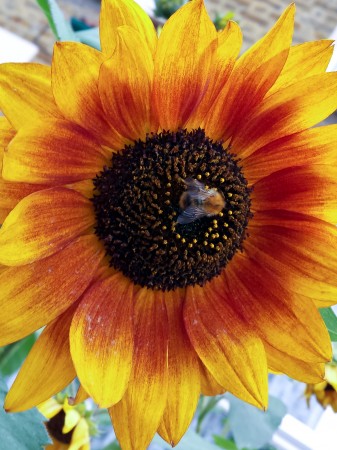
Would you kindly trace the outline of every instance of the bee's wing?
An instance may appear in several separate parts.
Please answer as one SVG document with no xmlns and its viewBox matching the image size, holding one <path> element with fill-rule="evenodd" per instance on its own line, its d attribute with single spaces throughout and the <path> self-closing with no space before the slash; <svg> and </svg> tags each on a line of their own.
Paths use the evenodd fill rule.
<svg viewBox="0 0 337 450">
<path fill-rule="evenodd" d="M 189 178 L 185 180 L 185 184 L 187 188 L 188 193 L 191 198 L 191 199 L 196 200 L 199 202 L 205 201 L 210 195 L 210 191 L 205 189 L 205 185 L 197 180 L 190 178 Z"/>
<path fill-rule="evenodd" d="M 178 216 L 177 221 L 180 224 L 187 224 L 205 216 L 206 215 L 205 211 L 197 206 L 192 205 L 188 207 Z"/>
</svg>

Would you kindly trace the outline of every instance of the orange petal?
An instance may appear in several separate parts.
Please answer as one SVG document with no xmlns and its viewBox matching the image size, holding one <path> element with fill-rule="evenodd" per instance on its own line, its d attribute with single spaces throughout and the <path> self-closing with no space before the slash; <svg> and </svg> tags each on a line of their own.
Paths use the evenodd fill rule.
<svg viewBox="0 0 337 450">
<path fill-rule="evenodd" d="M 223 394 L 226 390 L 218 383 L 210 372 L 202 362 L 200 360 L 200 365 L 201 387 L 201 393 L 204 395 L 209 396 L 213 396 Z"/>
<path fill-rule="evenodd" d="M 103 257 L 103 252 L 95 246 L 96 236 L 85 236 L 78 239 L 59 253 L 32 264 L 10 268 L 0 273 L 0 301 L 1 305 L 0 326 L 2 331 L 0 337 L 0 345 L 3 346 L 22 338 L 48 323 L 61 314 L 75 302 L 89 285 Z"/>
<path fill-rule="evenodd" d="M 159 432 L 164 439 L 173 446 L 177 444 L 186 431 L 192 420 L 196 409 L 200 393 L 200 383 L 199 364 L 197 356 L 190 342 L 186 332 L 183 320 L 183 312 L 184 290 L 178 291 L 173 291 L 165 292 L 164 296 L 168 315 L 169 336 L 168 355 L 168 384 L 170 388 L 170 392 L 168 396 L 166 408 L 162 420 L 163 428 Z"/>
<path fill-rule="evenodd" d="M 292 167 L 274 173 L 256 183 L 252 195 L 252 201 L 255 210 L 266 210 L 277 209 L 290 210 L 314 216 L 320 219 L 333 223 L 337 223 L 337 167 L 328 165 L 315 165 Z"/>
<path fill-rule="evenodd" d="M 213 54 L 216 48 L 217 38 L 215 28 L 208 16 L 202 0 L 192 0 L 178 10 L 164 25 L 159 38 L 157 51 L 155 56 L 154 89 L 154 102 L 161 128 L 175 130 L 183 125 L 200 102 L 206 90 L 210 73 Z"/>
<path fill-rule="evenodd" d="M 5 409 L 13 412 L 22 411 L 29 409 L 45 401 L 65 388 L 76 376 L 76 372 L 71 359 L 69 344 L 69 331 L 72 318 L 75 309 L 73 306 L 47 326 L 39 337 L 23 364 L 6 398 Z"/>
<path fill-rule="evenodd" d="M 256 212 L 249 225 L 249 237 L 244 244 L 245 250 L 249 256 L 253 257 L 270 271 L 281 277 L 284 287 L 288 290 L 315 300 L 323 307 L 335 304 L 337 296 L 337 280 L 336 276 L 337 258 L 337 231 L 336 227 L 313 217 L 293 212 L 278 210 L 272 211 L 263 211 Z"/>
<path fill-rule="evenodd" d="M 58 106 L 65 118 L 78 124 L 98 138 L 104 143 L 113 147 L 120 148 L 121 144 L 121 139 L 106 121 L 100 100 L 98 90 L 98 80 L 100 67 L 104 60 L 102 53 L 84 44 L 73 42 L 57 42 L 54 47 L 53 61 L 52 66 L 52 84 L 54 97 Z"/>
<path fill-rule="evenodd" d="M 108 164 L 111 153 L 105 152 L 98 144 L 89 133 L 68 121 L 62 120 L 46 120 L 42 123 L 34 124 L 27 127 L 22 127 L 10 144 L 4 155 L 3 166 L 3 178 L 9 181 L 27 182 L 32 183 L 63 184 L 78 181 L 89 178 L 94 178 L 97 173 L 101 171 L 104 165 Z"/>
<path fill-rule="evenodd" d="M 101 67 L 99 78 L 99 92 L 108 122 L 123 136 L 131 141 L 139 139 L 145 139 L 147 132 L 154 131 L 150 129 L 150 100 L 152 87 L 153 71 L 153 62 L 152 55 L 141 35 L 132 28 L 123 26 L 117 29 L 118 38 L 115 50 L 111 58 L 104 62 Z"/>
<path fill-rule="evenodd" d="M 281 138 L 268 144 L 242 160 L 242 163 L 245 175 L 251 185 L 260 179 L 267 176 L 276 171 L 290 167 L 311 164 L 326 164 L 337 165 L 337 149 L 336 145 L 337 137 L 337 125 L 331 125 L 320 127 L 312 128 L 299 133 Z"/>
<path fill-rule="evenodd" d="M 229 304 L 227 298 L 219 298 L 218 293 L 212 292 L 212 284 L 203 287 L 197 286 L 187 288 L 186 300 L 184 314 L 185 323 L 191 342 L 200 358 L 219 384 L 227 390 L 248 403 L 261 407 L 266 407 L 268 398 L 267 385 L 267 362 L 262 342 Z"/>
<path fill-rule="evenodd" d="M 267 96 L 271 95 L 278 90 L 283 88 L 293 83 L 294 81 L 309 77 L 326 71 L 333 52 L 332 40 L 325 39 L 320 41 L 307 42 L 291 47 L 287 61 L 280 75 L 270 90 L 268 91 Z"/>
<path fill-rule="evenodd" d="M 14 266 L 24 264 L 49 256 L 61 249 L 75 238 L 89 229 L 94 223 L 94 214 L 91 202 L 80 194 L 73 190 L 59 187 L 33 193 L 25 198 L 9 213 L 0 230 L 0 264 Z"/>
<path fill-rule="evenodd" d="M 50 186 L 43 185 L 23 183 L 18 183 L 8 182 L 4 180 L 0 176 L 0 224 L 3 223 L 6 218 L 13 208 L 18 204 L 20 200 L 34 192 L 48 188 Z"/>
<path fill-rule="evenodd" d="M 267 356 L 268 364 L 269 369 L 275 372 L 285 374 L 294 379 L 304 382 L 316 384 L 323 381 L 325 369 L 325 363 L 309 363 L 293 357 L 271 346 L 265 342 L 264 344 Z"/>
<path fill-rule="evenodd" d="M 117 437 L 123 450 L 138 450 L 147 448 L 159 426 L 167 401 L 168 379 L 167 361 L 168 341 L 168 325 L 163 292 L 142 288 L 138 293 L 135 303 L 135 349 L 132 372 L 129 384 L 125 394 L 121 401 L 109 409 Z"/>
<path fill-rule="evenodd" d="M 132 366 L 133 346 L 133 283 L 120 273 L 104 280 L 97 281 L 84 295 L 74 316 L 70 332 L 71 352 L 78 376 L 83 387 L 100 407 L 107 407 L 120 401 L 127 387 Z"/>
<path fill-rule="evenodd" d="M 138 32 L 146 42 L 153 55 L 157 44 L 157 35 L 153 23 L 149 17 L 139 5 L 132 0 L 102 0 L 100 19 L 100 36 L 102 51 L 110 57 L 115 49 L 117 38 L 117 28 L 121 26 L 126 25 L 132 28 Z"/>
<path fill-rule="evenodd" d="M 206 122 L 206 131 L 213 139 L 228 138 L 239 129 L 246 127 L 247 116 L 259 103 L 277 79 L 287 59 L 293 32 L 295 7 L 293 3 L 287 8 L 271 30 L 239 59 L 232 72 L 228 81 L 210 110 Z"/>
<path fill-rule="evenodd" d="M 78 404 L 83 402 L 89 398 L 90 397 L 88 393 L 85 390 L 82 385 L 80 385 L 77 391 L 75 399 L 73 399 L 73 403 L 71 404 Z"/>
<path fill-rule="evenodd" d="M 218 35 L 218 45 L 211 68 L 211 74 L 207 88 L 207 90 L 200 103 L 189 119 L 186 125 L 189 129 L 197 128 L 201 126 L 206 115 L 213 107 L 213 103 L 218 95 L 224 87 L 233 68 L 242 44 L 242 34 L 240 28 L 237 23 L 229 21 L 226 27 Z"/>
<path fill-rule="evenodd" d="M 54 100 L 51 88 L 51 80 L 50 67 L 38 64 L 17 64 L 11 63 L 9 64 L 2 64 L 0 68 L 0 86 L 1 90 L 0 101 L 0 108 L 12 125 L 16 130 L 25 125 L 36 122 L 47 117 L 61 117 Z"/>
<path fill-rule="evenodd" d="M 300 132 L 322 121 L 336 110 L 337 106 L 337 73 L 322 73 L 324 74 L 315 75 L 299 81 L 279 91 L 263 100 L 257 109 L 255 114 L 250 117 L 244 127 L 241 127 L 232 142 L 233 151 L 238 154 L 242 159 L 248 156 L 254 151 L 271 142 L 284 136 Z"/>
<path fill-rule="evenodd" d="M 327 361 L 331 358 L 331 345 L 330 338 L 322 318 L 312 301 L 287 291 L 283 286 L 286 282 L 266 270 L 265 264 L 237 253 L 232 261 L 226 268 L 225 272 L 226 288 L 217 279 L 214 285 L 219 291 L 219 296 L 225 290 L 233 308 L 237 311 L 239 315 L 243 316 L 264 342 L 268 343 L 273 347 L 290 356 L 308 362 L 316 363 Z M 278 242 L 280 248 L 283 243 Z"/>
</svg>

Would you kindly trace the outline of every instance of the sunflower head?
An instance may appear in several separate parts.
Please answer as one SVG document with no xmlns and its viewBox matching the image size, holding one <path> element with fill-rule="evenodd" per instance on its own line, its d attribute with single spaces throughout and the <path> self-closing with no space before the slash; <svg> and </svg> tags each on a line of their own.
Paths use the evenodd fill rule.
<svg viewBox="0 0 337 450">
<path fill-rule="evenodd" d="M 337 413 L 337 365 L 333 363 L 326 365 L 325 381 L 317 384 L 308 384 L 305 391 L 305 396 L 309 407 L 310 403 L 311 396 L 315 396 L 318 402 L 325 408 L 330 405 L 334 412 Z"/>
<path fill-rule="evenodd" d="M 97 435 L 97 430 L 94 423 L 90 418 L 92 413 L 86 407 L 84 403 L 80 403 L 75 405 L 71 404 L 73 399 L 70 399 L 61 393 L 57 396 L 49 399 L 37 406 L 38 410 L 47 418 L 46 427 L 51 438 L 54 444 L 47 446 L 47 449 L 64 450 L 90 450 L 90 436 Z"/>
<path fill-rule="evenodd" d="M 177 444 L 191 422 L 200 394 L 215 395 L 228 391 L 247 402 L 266 408 L 268 370 L 283 373 L 311 385 L 323 381 L 324 363 L 331 359 L 331 342 L 318 308 L 334 305 L 337 297 L 337 180 L 337 125 L 311 128 L 337 109 L 337 73 L 325 73 L 332 53 L 331 41 L 324 40 L 292 46 L 295 6 L 289 5 L 267 35 L 239 57 L 242 39 L 239 25 L 231 21 L 218 33 L 201 0 L 191 0 L 170 17 L 158 36 L 148 15 L 132 0 L 102 0 L 100 25 L 101 51 L 76 42 L 56 42 L 51 66 L 10 64 L 0 66 L 0 105 L 6 117 L 0 117 L 0 218 L 2 225 L 0 232 L 0 345 L 11 343 L 44 326 L 6 398 L 6 410 L 17 411 L 39 404 L 59 392 L 78 375 L 82 393 L 108 409 L 122 450 L 145 450 L 156 432 L 172 445 Z M 79 418 L 81 412 L 60 406 L 61 422 L 71 414 Z M 86 427 L 83 416 L 73 430 L 72 440 L 79 425 Z"/>
</svg>

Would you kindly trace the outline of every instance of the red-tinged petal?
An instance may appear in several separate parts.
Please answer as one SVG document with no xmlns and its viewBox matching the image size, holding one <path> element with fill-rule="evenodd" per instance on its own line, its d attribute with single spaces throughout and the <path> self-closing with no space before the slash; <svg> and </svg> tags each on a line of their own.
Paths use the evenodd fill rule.
<svg viewBox="0 0 337 450">
<path fill-rule="evenodd" d="M 281 138 L 268 144 L 242 160 L 242 163 L 245 175 L 250 184 L 254 184 L 258 180 L 267 176 L 274 172 L 294 166 L 299 166 L 309 164 L 318 164 L 337 165 L 337 149 L 336 145 L 337 137 L 337 125 L 330 125 L 306 130 L 299 133 Z"/>
<path fill-rule="evenodd" d="M 213 103 L 216 98 L 225 85 L 233 68 L 242 44 L 242 33 L 237 23 L 229 21 L 227 25 L 218 35 L 218 46 L 212 62 L 211 73 L 206 93 L 186 124 L 187 128 L 191 129 L 200 127 L 205 117 L 213 106 Z"/>
<path fill-rule="evenodd" d="M 200 360 L 200 365 L 201 387 L 201 393 L 204 395 L 209 396 L 213 396 L 223 394 L 226 390 L 218 383 L 210 372 L 202 362 Z"/>
<path fill-rule="evenodd" d="M 29 183 L 63 184 L 74 182 L 89 178 L 94 178 L 97 173 L 101 171 L 103 166 L 109 163 L 111 153 L 104 151 L 89 133 L 68 121 L 62 120 L 46 120 L 42 123 L 35 123 L 21 129 L 10 143 L 3 159 L 3 178 L 9 181 L 25 182 Z"/>
<path fill-rule="evenodd" d="M 269 369 L 275 372 L 285 374 L 294 379 L 304 382 L 316 384 L 323 381 L 325 369 L 325 363 L 310 363 L 302 361 L 300 358 L 295 358 L 269 345 L 268 343 L 264 342 L 264 346 L 266 351 Z"/>
<path fill-rule="evenodd" d="M 70 355 L 69 338 L 69 331 L 72 318 L 75 308 L 73 306 L 47 326 L 37 340 L 24 362 L 6 398 L 5 405 L 5 409 L 13 412 L 22 411 L 29 409 L 45 401 L 65 388 L 76 376 L 76 372 Z"/>
<path fill-rule="evenodd" d="M 95 236 L 83 236 L 58 253 L 35 263 L 17 267 L 9 268 L 0 274 L 0 301 L 1 307 L 0 324 L 1 330 L 0 345 L 3 346 L 22 338 L 48 323 L 61 314 L 77 300 L 91 282 L 103 257 L 103 250 L 97 249 Z"/>
<path fill-rule="evenodd" d="M 66 185 L 64 186 L 70 189 L 72 189 L 78 192 L 88 199 L 90 199 L 93 197 L 93 193 L 94 189 L 93 179 L 86 179 L 88 180 L 84 180 Z"/>
<path fill-rule="evenodd" d="M 168 383 L 170 390 L 167 400 L 167 404 L 162 421 L 162 433 L 159 429 L 159 434 L 169 443 L 173 446 L 177 444 L 186 431 L 192 420 L 196 409 L 200 393 L 200 378 L 198 358 L 190 342 L 185 329 L 183 319 L 183 305 L 185 293 L 183 289 L 173 291 L 165 292 L 164 296 L 168 317 L 169 336 L 168 353 Z"/>
<path fill-rule="evenodd" d="M 247 119 L 244 127 L 241 127 L 232 142 L 233 150 L 237 152 L 241 158 L 245 158 L 258 149 L 265 145 L 282 137 L 303 131 L 322 121 L 336 110 L 337 106 L 337 73 L 322 73 L 324 74 L 315 75 L 299 81 L 280 90 L 263 100 L 254 114 Z"/>
<path fill-rule="evenodd" d="M 104 280 L 97 281 L 83 296 L 74 316 L 70 332 L 71 353 L 79 379 L 85 390 L 101 407 L 108 407 L 120 401 L 127 387 L 131 371 L 133 351 L 133 283 L 122 275 L 118 274 Z"/>
<path fill-rule="evenodd" d="M 116 44 L 117 32 L 118 27 L 126 25 L 132 28 L 138 32 L 146 42 L 153 55 L 155 51 L 157 43 L 157 35 L 153 23 L 149 17 L 139 5 L 132 0 L 102 0 L 100 19 L 100 36 L 102 51 L 110 57 L 115 49 Z"/>
<path fill-rule="evenodd" d="M 163 293 L 142 288 L 138 293 L 135 303 L 135 348 L 132 373 L 127 390 L 121 401 L 109 409 L 112 420 L 117 437 L 123 450 L 145 450 L 149 444 L 158 428 L 167 402 L 168 384 L 167 354 L 168 348 L 168 322 Z"/>
<path fill-rule="evenodd" d="M 118 28 L 117 32 L 118 38 L 115 51 L 111 57 L 101 65 L 99 77 L 99 93 L 107 119 L 113 128 L 117 130 L 119 134 L 131 141 L 139 139 L 145 139 L 147 133 L 155 130 L 151 128 L 151 96 L 153 76 L 153 60 L 152 55 L 141 35 L 132 28 L 124 26 Z"/>
<path fill-rule="evenodd" d="M 0 176 L 0 224 L 3 223 L 6 218 L 13 208 L 18 204 L 20 200 L 34 192 L 48 188 L 48 186 L 44 185 L 31 184 L 25 183 L 16 183 L 4 181 Z"/>
<path fill-rule="evenodd" d="M 268 91 L 267 96 L 271 95 L 278 90 L 283 88 L 291 84 L 296 80 L 299 80 L 320 73 L 325 72 L 327 68 L 333 52 L 332 40 L 325 39 L 311 42 L 307 42 L 291 47 L 289 53 L 286 63 L 280 75 L 270 90 Z"/>
<path fill-rule="evenodd" d="M 287 59 L 292 38 L 294 23 L 295 8 L 293 3 L 287 8 L 271 30 L 238 60 L 227 82 L 212 107 L 206 119 L 206 132 L 214 139 L 224 138 L 225 141 L 238 130 L 245 127 L 247 122 L 247 117 L 261 101 L 264 96 L 274 83 L 279 75 Z"/>
<path fill-rule="evenodd" d="M 262 342 L 230 305 L 227 299 L 218 297 L 218 293 L 212 292 L 212 283 L 202 287 L 196 286 L 187 288 L 186 300 L 184 312 L 185 325 L 191 341 L 200 358 L 219 384 L 227 390 L 248 403 L 261 407 L 266 407 L 268 398 L 267 391 L 267 362 Z"/>
<path fill-rule="evenodd" d="M 33 123 L 47 117 L 53 117 L 57 118 L 62 117 L 55 103 L 51 88 L 51 78 L 50 67 L 38 64 L 27 63 L 25 64 L 11 64 L 2 64 L 0 68 L 0 86 L 1 90 L 0 101 L 0 108 L 12 125 L 17 130 L 29 123 Z"/>
<path fill-rule="evenodd" d="M 73 190 L 59 187 L 33 193 L 19 202 L 17 206 L 9 213 L 0 230 L 0 263 L 5 265 L 14 266 L 29 263 L 53 254 L 61 249 L 81 234 L 85 233 L 94 223 L 94 214 L 91 202 L 80 194 Z"/>
<path fill-rule="evenodd" d="M 65 118 L 76 123 L 92 133 L 100 139 L 100 141 L 115 148 L 119 148 L 123 147 L 123 142 L 120 136 L 110 127 L 105 118 L 98 91 L 98 86 L 99 70 L 105 58 L 102 53 L 84 44 L 73 42 L 59 42 L 55 44 L 53 57 L 52 70 L 52 85 L 54 97 L 58 106 Z"/>
<path fill-rule="evenodd" d="M 252 195 L 252 202 L 255 210 L 265 210 L 280 209 L 294 211 L 314 216 L 325 221 L 333 223 L 337 223 L 337 166 L 323 165 L 315 165 L 292 167 L 274 173 L 256 183 Z"/>
<path fill-rule="evenodd" d="M 244 247 L 249 257 L 253 257 L 263 266 L 281 278 L 283 285 L 286 289 L 314 300 L 318 303 L 322 302 L 321 307 L 335 304 L 337 296 L 337 280 L 336 276 L 337 258 L 337 230 L 335 226 L 310 216 L 282 210 L 275 210 L 271 211 L 257 211 L 249 226 L 249 238 L 245 240 Z"/>
<path fill-rule="evenodd" d="M 230 301 L 233 308 L 245 319 L 261 338 L 263 342 L 267 342 L 273 347 L 290 356 L 307 362 L 316 363 L 327 361 L 331 358 L 331 345 L 330 338 L 322 318 L 311 300 L 287 291 L 284 286 L 284 281 L 268 271 L 263 264 L 253 258 L 248 258 L 244 255 L 238 254 L 226 268 L 225 275 L 225 287 L 220 279 L 214 280 L 213 285 L 219 295 L 223 295 Z M 280 248 L 283 244 L 278 242 Z"/>
<path fill-rule="evenodd" d="M 182 7 L 167 21 L 162 30 L 159 38 L 157 51 L 155 56 L 154 87 L 154 102 L 161 128 L 175 130 L 182 127 L 201 100 L 207 88 L 213 55 L 216 49 L 217 39 L 215 28 L 208 16 L 202 0 L 193 0 Z"/>
</svg>

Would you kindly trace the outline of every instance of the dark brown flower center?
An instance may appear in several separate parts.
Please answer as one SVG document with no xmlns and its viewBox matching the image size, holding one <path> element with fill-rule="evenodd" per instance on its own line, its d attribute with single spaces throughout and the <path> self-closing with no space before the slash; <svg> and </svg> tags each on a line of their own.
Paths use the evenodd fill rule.
<svg viewBox="0 0 337 450">
<path fill-rule="evenodd" d="M 73 430 L 67 433 L 62 433 L 62 431 L 65 421 L 65 413 L 62 408 L 62 410 L 53 417 L 47 422 L 46 423 L 46 427 L 51 437 L 62 443 L 69 444 L 70 444 L 73 432 Z"/>
<path fill-rule="evenodd" d="M 146 287 L 165 291 L 196 284 L 203 285 L 209 280 L 218 275 L 241 246 L 245 236 L 245 232 L 250 216 L 250 192 L 236 156 L 223 147 L 220 142 L 214 142 L 206 136 L 202 128 L 190 132 L 183 130 L 149 135 L 145 141 L 138 141 L 113 155 L 111 166 L 105 168 L 94 180 L 95 194 L 92 200 L 95 208 L 96 218 L 96 234 L 104 243 L 111 266 L 121 271 L 135 283 Z"/>
</svg>

